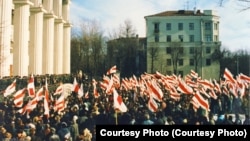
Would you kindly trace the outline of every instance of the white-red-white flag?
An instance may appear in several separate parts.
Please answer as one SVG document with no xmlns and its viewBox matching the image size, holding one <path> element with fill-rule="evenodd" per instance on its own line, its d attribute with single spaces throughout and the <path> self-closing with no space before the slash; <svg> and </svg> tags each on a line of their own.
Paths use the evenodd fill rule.
<svg viewBox="0 0 250 141">
<path fill-rule="evenodd" d="M 32 74 L 29 79 L 28 85 L 27 88 L 29 97 L 34 98 L 36 95 L 35 90 L 34 79 L 33 74 Z"/>
<path fill-rule="evenodd" d="M 63 92 L 63 85 L 61 85 L 63 84 L 59 85 L 53 95 L 61 95 Z"/>
<path fill-rule="evenodd" d="M 115 64 L 114 66 L 109 69 L 106 74 L 109 75 L 117 72 L 117 68 Z"/>
<path fill-rule="evenodd" d="M 79 89 L 80 89 L 79 83 L 77 81 L 75 76 L 72 89 L 73 92 L 78 93 Z"/>
<path fill-rule="evenodd" d="M 223 76 L 225 79 L 226 80 L 232 83 L 236 83 L 236 81 L 233 76 L 233 74 L 228 70 L 230 69 L 225 68 Z"/>
<path fill-rule="evenodd" d="M 98 98 L 100 95 L 97 90 L 96 84 L 97 86 L 97 82 L 94 78 L 92 81 L 93 88 L 93 92 L 94 98 Z"/>
<path fill-rule="evenodd" d="M 158 105 L 156 101 L 154 99 L 152 95 L 151 95 L 148 102 L 148 107 L 151 112 L 157 112 L 158 110 Z"/>
<path fill-rule="evenodd" d="M 60 112 L 65 109 L 65 104 L 66 104 L 64 95 L 60 95 L 60 97 L 56 100 L 55 101 L 54 110 L 58 112 Z"/>
<path fill-rule="evenodd" d="M 177 90 L 184 94 L 193 94 L 193 91 L 192 87 L 188 86 L 180 77 L 178 80 L 179 82 L 179 86 L 178 84 Z"/>
<path fill-rule="evenodd" d="M 28 116 L 30 112 L 34 110 L 32 109 L 35 109 L 37 107 L 38 101 L 37 97 L 32 98 L 34 99 L 29 100 L 27 104 L 22 108 L 17 111 L 18 112 L 22 114 L 23 116 L 26 112 Z"/>
<path fill-rule="evenodd" d="M 113 89 L 113 96 L 114 100 L 113 98 L 114 102 L 114 109 L 119 110 L 121 112 L 127 112 L 127 107 L 123 101 L 121 96 L 117 93 L 116 89 Z"/>
<path fill-rule="evenodd" d="M 78 98 L 82 98 L 84 94 L 83 84 L 81 84 L 80 89 L 78 91 Z"/>
<path fill-rule="evenodd" d="M 44 87 L 41 87 L 36 93 L 36 97 L 38 101 L 42 100 L 44 97 Z"/>
<path fill-rule="evenodd" d="M 6 97 L 10 95 L 16 91 L 16 79 L 12 82 L 13 83 L 9 85 L 4 91 L 4 97 Z"/>
<path fill-rule="evenodd" d="M 250 77 L 242 73 L 239 74 L 239 79 L 240 79 L 245 82 L 250 83 Z"/>
<path fill-rule="evenodd" d="M 50 108 L 48 107 L 50 107 L 49 103 L 50 105 L 50 99 L 48 87 L 47 81 L 47 77 L 46 79 L 44 91 L 44 114 L 48 119 L 50 115 Z"/>
<path fill-rule="evenodd" d="M 23 106 L 24 101 L 23 100 L 25 96 L 26 90 L 28 89 L 24 88 L 22 89 L 17 91 L 13 96 L 13 99 L 15 100 L 13 100 L 15 107 L 19 107 L 19 108 Z"/>
<path fill-rule="evenodd" d="M 201 107 L 207 111 L 210 111 L 209 103 L 208 100 L 205 99 L 201 96 L 203 95 L 199 95 L 201 94 L 197 91 L 196 91 L 192 99 L 193 100 L 201 106 L 199 107 Z"/>
</svg>

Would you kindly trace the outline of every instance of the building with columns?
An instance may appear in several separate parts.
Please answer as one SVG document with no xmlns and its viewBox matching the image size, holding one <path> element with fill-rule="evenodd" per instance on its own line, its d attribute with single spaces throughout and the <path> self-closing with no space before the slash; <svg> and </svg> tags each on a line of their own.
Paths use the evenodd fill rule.
<svg viewBox="0 0 250 141">
<path fill-rule="evenodd" d="M 31 74 L 37 75 L 52 74 L 70 74 L 70 58 L 71 24 L 69 19 L 70 9 L 70 0 L 1 0 L 0 3 L 0 77 L 9 76 L 27 76 Z"/>
</svg>

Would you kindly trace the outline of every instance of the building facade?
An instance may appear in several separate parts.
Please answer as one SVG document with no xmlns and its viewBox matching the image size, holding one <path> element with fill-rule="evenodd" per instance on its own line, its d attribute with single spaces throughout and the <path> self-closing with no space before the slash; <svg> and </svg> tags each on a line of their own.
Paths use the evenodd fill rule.
<svg viewBox="0 0 250 141">
<path fill-rule="evenodd" d="M 135 76 L 139 76 L 147 71 L 146 68 L 146 60 L 147 62 L 146 55 L 146 38 L 139 38 L 138 35 L 135 37 L 128 37 L 120 38 L 108 41 L 107 44 L 107 59 L 106 63 L 109 68 L 115 65 L 119 68 L 120 76 L 123 77 L 129 77 L 135 75 Z"/>
<path fill-rule="evenodd" d="M 219 61 L 213 58 L 213 53 L 220 49 L 221 43 L 219 40 L 219 17 L 215 11 L 211 10 L 180 10 L 178 11 L 167 11 L 144 17 L 146 21 L 147 52 L 147 72 L 153 72 L 158 71 L 167 74 L 175 74 L 184 76 L 190 73 L 190 70 L 194 70 L 203 78 L 215 78 L 215 79 L 219 78 L 220 72 L 220 66 Z"/>
<path fill-rule="evenodd" d="M 70 13 L 70 0 L 1 0 L 0 3 L 0 77 L 9 76 L 27 76 L 31 74 L 39 75 L 50 74 L 70 74 L 70 55 L 71 27 L 69 15 Z"/>
</svg>

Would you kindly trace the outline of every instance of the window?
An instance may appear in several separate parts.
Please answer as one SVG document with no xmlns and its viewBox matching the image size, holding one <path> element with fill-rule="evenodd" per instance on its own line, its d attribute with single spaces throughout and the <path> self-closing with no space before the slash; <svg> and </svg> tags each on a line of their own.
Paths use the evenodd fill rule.
<svg viewBox="0 0 250 141">
<path fill-rule="evenodd" d="M 167 47 L 166 49 L 166 53 L 169 54 L 171 54 L 171 47 Z"/>
<path fill-rule="evenodd" d="M 159 35 L 155 35 L 155 42 L 159 42 Z"/>
<path fill-rule="evenodd" d="M 206 22 L 205 25 L 205 30 L 211 30 L 211 22 Z"/>
<path fill-rule="evenodd" d="M 178 62 L 179 66 L 183 66 L 183 59 L 179 59 Z"/>
<path fill-rule="evenodd" d="M 189 65 L 192 66 L 194 66 L 194 59 L 190 59 L 189 61 Z"/>
<path fill-rule="evenodd" d="M 171 59 L 167 59 L 167 66 L 171 66 L 172 62 L 171 64 Z"/>
<path fill-rule="evenodd" d="M 189 23 L 189 30 L 194 30 L 194 23 Z"/>
<path fill-rule="evenodd" d="M 194 42 L 194 35 L 189 35 L 189 42 Z"/>
<path fill-rule="evenodd" d="M 166 42 L 171 42 L 171 35 L 167 35 L 166 40 L 168 41 Z"/>
<path fill-rule="evenodd" d="M 171 30 L 171 23 L 166 23 L 166 30 Z"/>
<path fill-rule="evenodd" d="M 211 64 L 211 59 L 206 59 L 206 66 L 210 66 Z"/>
<path fill-rule="evenodd" d="M 159 33 L 159 23 L 154 23 L 154 33 Z"/>
<path fill-rule="evenodd" d="M 178 36 L 180 41 L 183 42 L 184 38 L 183 40 L 183 35 L 180 35 Z"/>
<path fill-rule="evenodd" d="M 211 48 L 210 47 L 206 47 L 206 53 L 209 54 L 211 53 Z"/>
<path fill-rule="evenodd" d="M 218 30 L 218 23 L 214 23 L 214 30 Z"/>
<path fill-rule="evenodd" d="M 183 30 L 183 23 L 178 23 L 178 30 Z"/>
<path fill-rule="evenodd" d="M 189 52 L 190 54 L 194 54 L 194 47 L 190 47 Z"/>
<path fill-rule="evenodd" d="M 216 41 L 217 43 L 218 39 L 218 35 L 214 35 L 214 41 Z"/>
<path fill-rule="evenodd" d="M 211 35 L 205 35 L 205 39 L 207 42 L 211 42 L 212 40 Z"/>
</svg>

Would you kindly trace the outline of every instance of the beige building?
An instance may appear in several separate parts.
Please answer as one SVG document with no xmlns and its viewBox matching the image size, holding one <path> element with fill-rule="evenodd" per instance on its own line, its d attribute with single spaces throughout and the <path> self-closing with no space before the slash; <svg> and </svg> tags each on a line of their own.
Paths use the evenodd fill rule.
<svg viewBox="0 0 250 141">
<path fill-rule="evenodd" d="M 1 0 L 0 3 L 0 77 L 9 76 L 27 76 L 31 74 L 39 75 L 48 74 L 70 74 L 70 45 L 71 25 L 69 20 L 70 8 L 70 0 Z"/>
<path fill-rule="evenodd" d="M 203 78 L 209 79 L 212 78 L 218 79 L 220 74 L 220 65 L 218 61 L 212 57 L 213 53 L 220 48 L 221 44 L 219 40 L 219 17 L 215 11 L 211 10 L 205 10 L 203 11 L 199 10 L 181 10 L 177 11 L 167 11 L 159 13 L 153 15 L 145 16 L 146 24 L 147 50 L 147 72 L 153 72 L 158 71 L 164 74 L 179 74 L 183 76 L 191 72 L 189 70 L 194 70 Z"/>
</svg>

